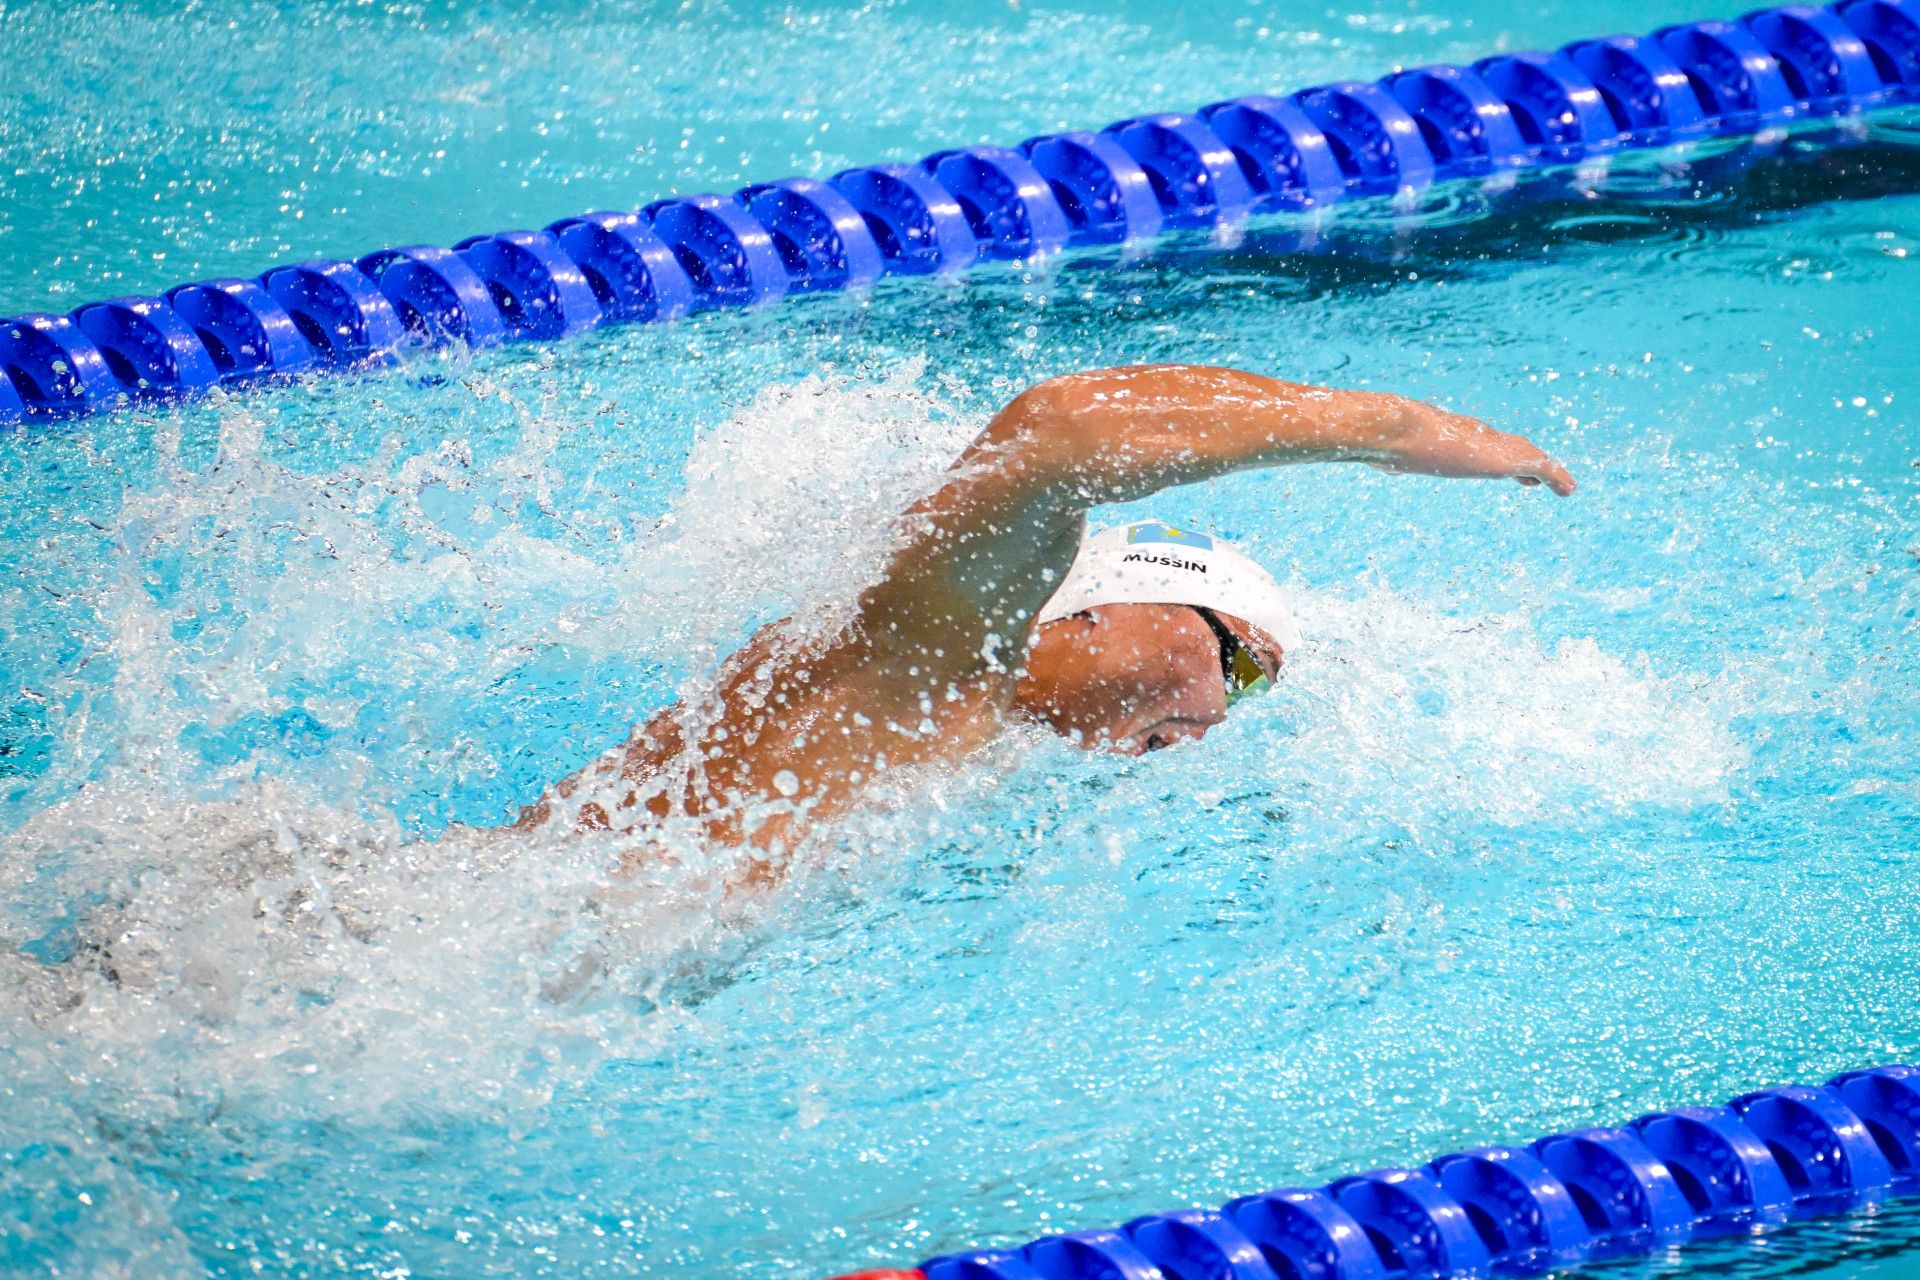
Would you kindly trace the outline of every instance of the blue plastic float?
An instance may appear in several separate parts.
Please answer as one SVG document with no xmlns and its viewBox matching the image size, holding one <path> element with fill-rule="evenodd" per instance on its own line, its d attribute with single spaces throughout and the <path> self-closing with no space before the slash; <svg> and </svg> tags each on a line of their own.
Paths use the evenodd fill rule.
<svg viewBox="0 0 1920 1280">
<path fill-rule="evenodd" d="M 83 415 L 139 402 L 183 398 L 299 374 L 380 364 L 402 340 L 475 345 L 560 338 L 608 323 L 661 321 L 701 309 L 761 304 L 785 295 L 862 288 L 885 275 L 954 273 L 983 259 L 1030 258 L 1074 245 L 1138 241 L 1171 227 L 1202 227 L 1518 169 L 1592 160 L 1630 148 L 1657 147 L 1920 100 L 1920 0 L 1840 0 L 1823 8 L 1797 4 L 1755 11 L 1734 22 L 1701 22 L 1572 43 L 1557 51 L 1502 54 L 1468 65 L 1402 69 L 1375 83 L 1348 82 L 1212 104 L 1192 114 L 1141 115 L 1097 131 L 1042 135 L 1012 148 L 977 146 L 936 152 L 917 165 L 887 164 L 847 170 L 824 182 L 798 177 L 751 185 L 730 196 L 705 194 L 656 201 L 637 212 L 598 212 L 560 220 L 543 229 L 471 237 L 450 248 L 418 245 L 272 268 L 255 278 L 186 283 L 157 296 L 87 304 L 64 316 L 32 315 L 0 321 L 0 424 Z"/>
<path fill-rule="evenodd" d="M 1757 1225 L 1862 1208 L 1893 1196 L 1920 1193 L 1920 1068 L 1892 1065 L 1843 1074 L 1820 1088 L 1789 1086 L 1751 1092 L 1722 1107 L 1694 1107 L 1648 1115 L 1620 1128 L 1598 1128 L 1550 1136 L 1525 1147 L 1489 1147 L 1441 1157 L 1420 1169 L 1384 1169 L 1337 1179 L 1323 1188 L 1278 1190 L 1236 1199 L 1220 1209 L 1189 1209 L 1135 1219 L 1117 1230 L 1089 1230 L 1045 1237 L 1021 1247 L 941 1256 L 906 1272 L 864 1273 L 931 1280 L 1427 1280 L 1536 1274 L 1599 1258 L 1641 1253 L 1697 1237 L 1748 1231 Z"/>
</svg>

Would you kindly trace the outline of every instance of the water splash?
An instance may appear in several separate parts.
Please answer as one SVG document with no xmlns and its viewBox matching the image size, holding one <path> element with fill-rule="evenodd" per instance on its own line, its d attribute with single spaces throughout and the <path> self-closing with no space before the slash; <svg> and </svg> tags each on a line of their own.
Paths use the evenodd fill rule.
<svg viewBox="0 0 1920 1280">
<path fill-rule="evenodd" d="M 719 647 L 736 644 L 745 620 L 801 614 L 808 629 L 828 629 L 845 620 L 855 595 L 874 580 L 901 536 L 897 514 L 937 487 L 943 474 L 985 423 L 955 384 L 928 386 L 924 360 L 912 360 L 868 373 L 813 374 L 759 390 L 751 403 L 696 439 L 687 459 L 686 488 L 655 527 L 634 546 L 623 568 L 627 605 L 595 632 L 601 645 L 620 646 L 635 629 L 667 620 L 676 642 L 695 645 L 709 667 Z"/>
<path fill-rule="evenodd" d="M 1298 701 L 1274 715 L 1301 717 L 1286 747 L 1294 758 L 1315 761 L 1309 803 L 1335 821 L 1351 821 L 1355 806 L 1390 815 L 1411 829 L 1453 824 L 1517 826 L 1548 819 L 1575 826 L 1609 822 L 1642 806 L 1688 807 L 1725 798 L 1747 755 L 1731 724 L 1745 692 L 1698 672 L 1661 673 L 1645 657 L 1609 651 L 1604 634 L 1545 642 L 1524 614 L 1446 613 L 1378 586 L 1355 599 L 1309 594 L 1302 607 L 1304 622 L 1321 640 L 1300 664 L 1290 687 Z"/>
</svg>

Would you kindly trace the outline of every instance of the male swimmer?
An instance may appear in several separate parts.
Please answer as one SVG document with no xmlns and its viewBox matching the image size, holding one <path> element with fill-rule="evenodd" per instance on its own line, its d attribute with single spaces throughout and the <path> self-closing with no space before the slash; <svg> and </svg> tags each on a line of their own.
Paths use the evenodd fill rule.
<svg viewBox="0 0 1920 1280">
<path fill-rule="evenodd" d="M 1136 755 L 1204 736 L 1235 700 L 1272 682 L 1300 637 L 1286 596 L 1267 572 L 1221 541 L 1148 522 L 1084 537 L 1086 509 L 1242 470 L 1306 462 L 1364 462 L 1387 471 L 1447 477 L 1504 478 L 1570 495 L 1572 475 L 1526 439 L 1402 396 L 1304 386 L 1227 368 L 1172 365 L 1108 369 L 1050 379 L 1014 397 L 953 465 L 941 487 L 901 516 L 902 543 L 880 580 L 861 595 L 852 624 L 827 639 L 804 639 L 784 622 L 769 623 L 723 666 L 711 708 L 670 707 L 637 728 L 624 745 L 554 787 L 520 816 L 522 829 L 553 821 L 633 833 L 675 812 L 696 820 L 711 837 L 760 851 L 748 879 L 771 880 L 804 821 L 840 813 L 890 767 L 963 759 L 1017 720 L 1043 723 L 1081 746 Z"/>
</svg>

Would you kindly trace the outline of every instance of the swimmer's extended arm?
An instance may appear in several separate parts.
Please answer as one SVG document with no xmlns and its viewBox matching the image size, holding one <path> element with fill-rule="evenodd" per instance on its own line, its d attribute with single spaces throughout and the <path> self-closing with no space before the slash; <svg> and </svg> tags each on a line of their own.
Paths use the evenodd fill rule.
<svg viewBox="0 0 1920 1280">
<path fill-rule="evenodd" d="M 1303 462 L 1363 461 L 1386 471 L 1449 477 L 1511 479 L 1569 495 L 1576 484 L 1566 469 L 1522 437 L 1498 431 L 1475 419 L 1396 395 L 1306 386 L 1226 368 L 1161 364 L 1072 374 L 1038 384 L 1009 403 L 957 463 L 947 485 L 907 513 L 916 528 L 883 580 L 862 598 L 862 630 L 877 649 L 952 669 L 989 653 L 992 660 L 1016 664 L 1031 619 L 1057 585 L 1077 550 L 1085 509 L 1243 470 Z"/>
<path fill-rule="evenodd" d="M 1048 443 L 1065 447 L 1058 460 L 1071 476 L 1092 476 L 1106 482 L 1121 499 L 1145 496 L 1162 488 L 1240 470 L 1300 462 L 1361 461 L 1392 471 L 1448 477 L 1516 479 L 1524 484 L 1546 484 L 1564 497 L 1576 486 L 1567 470 L 1523 437 L 1494 430 L 1478 420 L 1397 395 L 1300 385 L 1238 370 L 1200 366 L 1166 365 L 1115 369 L 1061 377 L 1039 385 L 1010 404 L 1003 416 L 1018 414 Z"/>
</svg>

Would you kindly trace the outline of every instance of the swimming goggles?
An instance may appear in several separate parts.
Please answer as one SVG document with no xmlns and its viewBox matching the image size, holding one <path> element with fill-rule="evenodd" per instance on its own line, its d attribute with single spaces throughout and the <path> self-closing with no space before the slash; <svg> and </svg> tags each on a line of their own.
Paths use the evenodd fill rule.
<svg viewBox="0 0 1920 1280">
<path fill-rule="evenodd" d="M 1272 679 L 1252 651 L 1211 609 L 1191 605 L 1205 622 L 1218 642 L 1222 676 L 1226 687 L 1226 702 L 1229 708 L 1241 699 L 1271 688 Z"/>
</svg>

